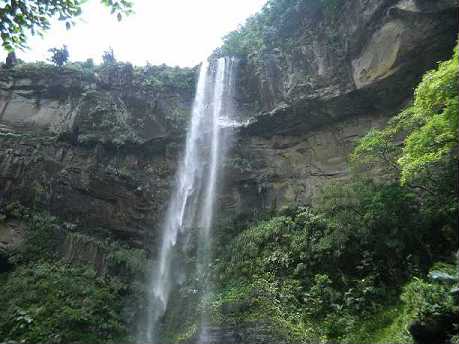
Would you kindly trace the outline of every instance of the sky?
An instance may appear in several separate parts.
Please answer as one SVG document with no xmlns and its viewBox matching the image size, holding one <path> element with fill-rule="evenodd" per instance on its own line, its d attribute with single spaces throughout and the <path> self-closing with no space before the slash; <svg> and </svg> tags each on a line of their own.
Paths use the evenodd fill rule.
<svg viewBox="0 0 459 344">
<path fill-rule="evenodd" d="M 98 0 L 89 0 L 83 7 L 83 12 L 72 29 L 66 30 L 64 24 L 53 20 L 50 30 L 46 32 L 44 38 L 33 36 L 28 40 L 29 49 L 17 53 L 18 57 L 28 62 L 46 60 L 49 56 L 48 49 L 66 44 L 69 50 L 71 61 L 84 61 L 88 58 L 93 58 L 96 63 L 100 63 L 103 52 L 111 45 L 118 61 L 130 62 L 136 65 L 143 65 L 149 62 L 154 65 L 165 63 L 172 66 L 191 67 L 201 62 L 216 48 L 221 45 L 223 36 L 245 22 L 245 19 L 257 12 L 267 2 L 264 0 L 133 0 L 135 13 L 119 22 Z M 3 61 L 6 55 L 2 50 L 0 57 Z"/>
</svg>

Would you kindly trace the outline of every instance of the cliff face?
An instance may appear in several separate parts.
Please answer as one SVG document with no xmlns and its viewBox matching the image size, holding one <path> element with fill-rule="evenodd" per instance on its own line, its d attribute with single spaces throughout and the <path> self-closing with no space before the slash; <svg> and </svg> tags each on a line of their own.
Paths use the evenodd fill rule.
<svg viewBox="0 0 459 344">
<path fill-rule="evenodd" d="M 0 139 L 0 203 L 19 201 L 25 206 L 43 208 L 71 223 L 77 224 L 92 231 L 112 234 L 115 238 L 127 240 L 134 245 L 143 245 L 146 233 L 154 236 L 159 219 L 159 213 L 166 201 L 171 177 L 174 173 L 177 157 L 176 145 L 181 142 L 193 97 L 194 82 L 172 89 L 167 85 L 148 85 L 148 76 L 137 77 L 129 65 L 110 66 L 93 74 L 86 75 L 80 71 L 43 66 L 33 66 L 23 65 L 11 70 L 2 69 L 0 79 L 0 104 L 1 116 Z M 184 71 L 183 77 L 194 80 L 194 70 Z"/>
<path fill-rule="evenodd" d="M 294 25 L 279 24 L 277 39 L 271 38 L 275 43 L 265 42 L 265 48 L 250 55 L 242 68 L 240 89 L 245 90 L 239 95 L 245 111 L 259 114 L 251 132 L 260 132 L 266 134 L 300 133 L 320 125 L 326 121 L 372 111 L 388 110 L 388 106 L 398 106 L 407 96 L 406 88 L 411 88 L 418 79 L 420 73 L 437 61 L 451 54 L 451 47 L 456 37 L 455 2 L 450 0 L 433 2 L 420 0 L 362 1 L 345 1 L 332 13 L 327 13 L 313 5 L 304 8 L 294 7 L 286 18 L 292 18 Z"/>
<path fill-rule="evenodd" d="M 291 41 L 286 46 L 270 47 L 240 62 L 237 106 L 242 117 L 250 120 L 250 124 L 240 130 L 227 166 L 227 182 L 220 198 L 224 213 L 237 216 L 311 202 L 315 191 L 323 182 L 347 176 L 345 160 L 354 142 L 371 128 L 380 126 L 406 103 L 422 73 L 450 55 L 457 35 L 456 1 L 395 0 L 391 1 L 362 0 L 346 2 L 334 17 L 327 17 L 319 11 L 297 11 Z M 115 65 L 90 74 L 77 70 L 22 65 L 11 70 L 1 69 L 0 78 L 0 199 L 3 204 L 17 200 L 26 205 L 43 208 L 89 231 L 106 233 L 140 247 L 147 240 L 155 238 L 173 181 L 178 156 L 183 140 L 185 126 L 192 102 L 194 83 L 180 81 L 193 79 L 195 71 L 175 71 L 178 76 L 167 83 L 135 71 L 128 65 Z"/>
<path fill-rule="evenodd" d="M 452 1 L 370 1 L 345 1 L 339 13 L 329 16 L 314 8 L 303 10 L 296 8 L 291 17 L 296 24 L 285 34 L 289 39 L 286 44 L 269 48 L 249 56 L 241 65 L 239 84 L 239 112 L 251 118 L 250 124 L 241 131 L 238 143 L 233 153 L 234 168 L 230 170 L 229 184 L 224 201 L 239 212 L 268 209 L 277 209 L 290 205 L 311 203 L 318 187 L 330 180 L 347 176 L 346 159 L 356 140 L 372 128 L 381 126 L 408 102 L 413 89 L 425 71 L 434 67 L 437 61 L 449 58 L 457 36 L 456 3 Z"/>
</svg>

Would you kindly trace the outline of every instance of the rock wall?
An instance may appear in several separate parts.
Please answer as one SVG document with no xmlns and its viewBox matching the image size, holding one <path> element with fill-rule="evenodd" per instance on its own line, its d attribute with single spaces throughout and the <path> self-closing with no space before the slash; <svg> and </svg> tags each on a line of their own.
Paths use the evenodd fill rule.
<svg viewBox="0 0 459 344">
<path fill-rule="evenodd" d="M 239 89 L 245 90 L 240 94 L 241 112 L 258 115 L 252 126 L 252 131 L 268 135 L 274 133 L 304 132 L 329 120 L 366 113 L 372 110 L 388 110 L 388 106 L 396 106 L 410 95 L 409 89 L 418 83 L 420 75 L 438 61 L 450 56 L 457 34 L 456 1 L 400 0 L 381 1 L 373 0 L 357 0 L 353 1 L 343 1 L 338 13 L 328 14 L 313 6 L 306 7 L 296 6 L 290 16 L 296 20 L 296 25 L 277 35 L 286 38 L 277 46 L 272 46 L 249 56 L 243 64 Z"/>
<path fill-rule="evenodd" d="M 437 62 L 450 57 L 457 38 L 457 1 L 392 0 L 387 1 L 357 0 L 344 2 L 339 14 L 328 18 L 322 13 L 309 9 L 295 15 L 300 24 L 290 34 L 292 39 L 285 46 L 271 47 L 250 56 L 241 65 L 239 84 L 239 112 L 250 119 L 250 124 L 242 129 L 233 153 L 228 180 L 222 203 L 238 213 L 256 212 L 312 202 L 317 189 L 332 179 L 343 178 L 347 175 L 346 159 L 357 139 L 367 133 L 370 128 L 380 127 L 409 102 L 411 94 L 425 71 L 434 67 Z"/>
<path fill-rule="evenodd" d="M 222 201 L 225 209 L 230 209 L 234 213 L 241 214 L 247 211 L 259 212 L 278 210 L 291 206 L 311 204 L 320 186 L 329 181 L 346 178 L 349 174 L 347 163 L 347 157 L 351 152 L 357 140 L 368 132 L 370 128 L 382 127 L 387 120 L 389 114 L 381 113 L 349 118 L 320 129 L 310 131 L 301 135 L 275 135 L 271 137 L 257 136 L 249 136 L 240 140 L 234 148 L 232 158 L 228 161 L 227 174 L 228 187 L 223 194 Z"/>
<path fill-rule="evenodd" d="M 126 65 L 116 65 L 89 76 L 66 68 L 60 69 L 52 66 L 20 65 L 12 70 L 0 69 L 0 205 L 19 200 L 25 206 L 45 209 L 69 222 L 79 225 L 81 230 L 87 231 L 94 235 L 108 236 L 127 241 L 133 245 L 143 246 L 146 239 L 154 238 L 160 221 L 160 212 L 165 205 L 177 162 L 177 148 L 184 138 L 186 121 L 192 104 L 194 84 L 187 88 L 148 88 L 133 78 L 132 70 L 126 72 Z"/>
</svg>

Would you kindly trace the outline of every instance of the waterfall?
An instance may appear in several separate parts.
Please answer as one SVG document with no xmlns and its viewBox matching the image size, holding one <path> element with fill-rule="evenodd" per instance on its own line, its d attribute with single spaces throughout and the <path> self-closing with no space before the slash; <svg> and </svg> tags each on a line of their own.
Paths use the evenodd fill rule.
<svg viewBox="0 0 459 344">
<path fill-rule="evenodd" d="M 193 230 L 199 230 L 196 273 L 204 274 L 210 263 L 211 233 L 215 210 L 216 197 L 223 160 L 228 147 L 234 121 L 233 114 L 232 99 L 234 87 L 234 73 L 236 60 L 228 58 L 219 58 L 215 65 L 209 65 L 206 61 L 201 64 L 192 114 L 187 133 L 185 150 L 177 171 L 175 188 L 170 199 L 165 219 L 162 228 L 162 235 L 157 258 L 150 271 L 147 307 L 144 325 L 137 341 L 143 344 L 155 343 L 158 339 L 159 321 L 166 311 L 172 289 L 180 284 L 179 266 L 173 266 L 182 248 L 179 239 Z M 203 298 L 211 292 L 210 281 L 201 286 Z M 202 318 L 202 329 L 207 321 L 205 313 Z M 206 342 L 204 329 L 201 334 L 201 339 Z"/>
</svg>

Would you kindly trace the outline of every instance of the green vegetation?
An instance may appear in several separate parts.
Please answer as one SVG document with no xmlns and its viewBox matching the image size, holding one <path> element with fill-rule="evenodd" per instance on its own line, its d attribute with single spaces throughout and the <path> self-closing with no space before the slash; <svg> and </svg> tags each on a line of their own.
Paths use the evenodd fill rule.
<svg viewBox="0 0 459 344">
<path fill-rule="evenodd" d="M 124 83 L 123 87 L 131 84 L 146 90 L 155 92 L 176 91 L 191 93 L 193 92 L 196 77 L 196 70 L 192 68 L 171 67 L 164 64 L 158 66 L 149 64 L 135 67 L 129 63 L 118 62 L 104 53 L 104 63 L 100 65 L 95 65 L 93 59 L 88 59 L 82 62 L 73 62 L 67 63 L 63 59 L 63 49 L 53 49 L 52 64 L 43 62 L 25 63 L 19 63 L 7 71 L 17 78 L 46 79 L 50 79 L 55 78 L 64 73 L 71 74 L 77 79 L 108 82 L 108 86 L 120 86 L 120 83 Z"/>
<path fill-rule="evenodd" d="M 224 44 L 217 52 L 217 54 L 232 56 L 246 56 L 252 53 L 257 53 L 262 51 L 267 48 L 287 46 L 293 42 L 300 31 L 303 19 L 308 16 L 312 17 L 325 16 L 332 18 L 334 14 L 338 11 L 343 2 L 342 0 L 269 0 L 259 13 L 249 18 L 244 25 L 237 30 L 231 32 L 224 37 Z"/>
<path fill-rule="evenodd" d="M 456 266 L 441 263 L 434 266 L 429 275 L 429 280 L 425 280 L 415 277 L 404 287 L 401 298 L 405 305 L 407 314 L 413 319 L 420 319 L 422 321 L 447 314 L 456 314 L 459 310 L 457 303 L 455 302 L 453 293 L 451 293 L 453 285 L 457 285 L 458 278 Z M 438 278 L 440 276 L 444 278 Z"/>
<path fill-rule="evenodd" d="M 412 105 L 393 118 L 384 129 L 372 131 L 358 143 L 350 159 L 353 173 L 352 179 L 326 186 L 318 197 L 314 208 L 299 208 L 255 224 L 228 241 L 227 237 L 219 244 L 224 247 L 224 257 L 215 262 L 214 271 L 218 292 L 211 303 L 213 318 L 218 323 L 243 325 L 252 322 L 264 323 L 273 336 L 295 342 L 311 340 L 350 343 L 409 343 L 420 336 L 452 340 L 458 325 L 457 317 L 458 307 L 457 291 L 452 288 L 457 282 L 454 252 L 457 248 L 457 202 L 458 58 L 457 49 L 452 59 L 439 64 L 437 69 L 426 74 L 416 90 Z"/>
<path fill-rule="evenodd" d="M 36 80 L 51 79 L 63 74 L 64 73 L 77 76 L 81 76 L 88 77 L 92 76 L 93 72 L 89 75 L 87 74 L 83 74 L 83 70 L 79 62 L 73 63 L 68 63 L 62 66 L 61 68 L 53 64 L 48 63 L 39 61 L 41 62 L 27 63 L 18 63 L 8 70 L 11 76 L 17 78 L 29 78 L 32 80 Z"/>
<path fill-rule="evenodd" d="M 66 63 L 67 63 L 69 57 L 69 53 L 66 45 L 65 45 L 61 48 L 53 48 L 48 50 L 51 54 L 50 61 L 54 64 L 60 67 L 61 67 Z"/>
<path fill-rule="evenodd" d="M 155 66 L 148 64 L 137 72 L 142 75 L 142 87 L 164 90 L 171 89 L 177 89 L 181 91 L 187 91 L 193 89 L 195 82 L 196 75 L 194 69 L 190 68 L 170 67 L 164 64 L 163 65 Z"/>
<path fill-rule="evenodd" d="M 103 64 L 107 65 L 116 64 L 116 60 L 114 52 L 112 48 L 110 47 L 108 50 L 104 51 L 104 52 L 102 56 Z"/>
<path fill-rule="evenodd" d="M 458 138 L 457 134 L 458 124 L 458 94 L 457 90 L 458 70 L 458 53 L 456 48 L 454 56 L 451 60 L 439 64 L 438 69 L 426 73 L 416 90 L 413 104 L 389 122 L 388 126 L 382 130 L 372 130 L 360 143 L 353 154 L 352 159 L 357 166 L 365 168 L 367 166 L 380 168 L 384 165 L 391 169 L 393 174 L 400 174 L 401 183 L 440 194 L 439 190 L 435 191 L 431 186 L 437 186 L 442 183 L 435 178 L 452 178 L 443 174 L 454 172 L 448 165 L 452 160 L 452 154 L 457 154 L 453 148 L 457 146 Z M 403 144 L 398 146 L 398 139 L 404 137 Z M 454 193 L 454 189 L 450 189 L 446 194 L 450 195 Z"/>
<path fill-rule="evenodd" d="M 3 48 L 9 51 L 13 51 L 18 48 L 26 48 L 27 33 L 42 35 L 49 29 L 51 19 L 56 18 L 64 22 L 67 29 L 75 25 L 74 18 L 79 16 L 82 11 L 82 4 L 86 1 L 82 0 L 68 0 L 64 1 L 48 0 L 33 0 L 31 1 L 17 0 L 0 3 L 0 34 Z M 120 21 L 123 15 L 129 15 L 132 11 L 132 3 L 127 0 L 101 0 L 101 3 L 108 7 L 117 17 Z"/>
<path fill-rule="evenodd" d="M 31 343 L 67 343 L 71 342 L 86 343 L 127 342 L 129 329 L 135 324 L 139 305 L 143 299 L 143 287 L 144 269 L 147 265 L 144 250 L 128 248 L 110 240 L 98 240 L 79 233 L 69 233 L 57 219 L 44 213 L 22 207 L 19 203 L 10 203 L 4 210 L 4 219 L 13 219 L 22 221 L 26 224 L 25 241 L 17 250 L 9 255 L 9 262 L 13 269 L 0 274 L 0 302 L 2 306 L 0 317 L 0 337 L 4 340 L 13 340 Z M 66 249 L 70 251 L 75 244 L 84 247 L 95 247 L 105 256 L 103 270 L 96 272 L 94 263 L 65 258 L 65 241 L 70 243 Z"/>
<path fill-rule="evenodd" d="M 59 262 L 39 262 L 19 267 L 6 277 L 6 281 L 0 286 L 0 301 L 2 305 L 2 311 L 0 315 L 0 329 L 1 337 L 33 343 L 43 342 L 48 343 L 66 343 L 76 341 L 83 343 L 98 343 L 124 336 L 126 330 L 120 318 L 121 305 L 119 300 L 117 286 L 102 278 L 96 276 L 95 271 L 89 268 L 69 266 Z"/>
</svg>

